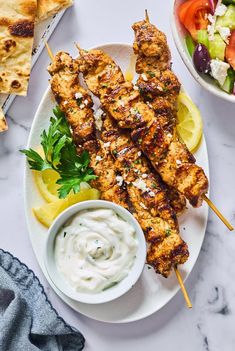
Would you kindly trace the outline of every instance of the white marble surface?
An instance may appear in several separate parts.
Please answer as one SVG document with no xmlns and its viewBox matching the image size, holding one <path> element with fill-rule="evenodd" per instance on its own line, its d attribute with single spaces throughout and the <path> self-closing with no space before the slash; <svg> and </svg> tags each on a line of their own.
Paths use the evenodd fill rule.
<svg viewBox="0 0 235 351">
<path fill-rule="evenodd" d="M 49 61 L 44 51 L 32 73 L 28 98 L 17 98 L 8 113 L 9 132 L 0 135 L 0 214 L 1 226 L 0 247 L 11 252 L 33 269 L 40 279 L 54 306 L 65 319 L 83 332 L 87 340 L 86 350 L 91 351 L 128 350 L 132 347 L 137 351 L 149 349 L 169 351 L 173 349 L 186 351 L 230 351 L 234 349 L 235 341 L 234 327 L 235 321 L 235 285 L 234 281 L 235 271 L 234 259 L 235 245 L 235 234 L 229 232 L 213 213 L 210 213 L 206 237 L 197 263 L 186 284 L 193 303 L 193 310 L 187 310 L 180 292 L 166 307 L 147 319 L 127 325 L 111 325 L 93 321 L 74 312 L 61 301 L 49 287 L 41 272 L 33 253 L 27 232 L 24 211 L 23 186 L 24 159 L 18 150 L 25 147 L 34 114 L 47 85 L 48 77 L 46 67 Z M 175 71 L 194 100 L 200 108 L 204 119 L 204 129 L 209 151 L 211 186 L 211 198 L 234 225 L 235 209 L 234 203 L 235 191 L 234 179 L 235 169 L 235 105 L 224 102 L 204 91 L 194 82 L 182 62 L 175 48 L 170 31 L 169 16 L 171 9 L 171 1 L 143 0 L 98 0 L 75 0 L 76 6 L 72 9 L 68 10 L 49 42 L 54 51 L 64 49 L 76 54 L 73 42 L 77 41 L 84 47 L 90 47 L 107 42 L 132 42 L 133 34 L 130 27 L 133 22 L 143 17 L 144 9 L 148 8 L 152 21 L 168 34 L 168 38 L 172 53 Z"/>
</svg>

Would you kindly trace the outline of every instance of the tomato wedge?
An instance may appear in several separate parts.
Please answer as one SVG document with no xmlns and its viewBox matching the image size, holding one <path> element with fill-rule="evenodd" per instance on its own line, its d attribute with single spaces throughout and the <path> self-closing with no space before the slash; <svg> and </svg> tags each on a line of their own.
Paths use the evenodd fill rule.
<svg viewBox="0 0 235 351">
<path fill-rule="evenodd" d="M 178 14 L 181 22 L 189 32 L 194 40 L 197 40 L 197 34 L 198 30 L 207 29 L 209 22 L 207 18 L 207 15 L 213 11 L 211 4 L 209 0 L 189 0 L 180 5 Z"/>
<path fill-rule="evenodd" d="M 193 2 L 193 0 L 189 0 L 185 2 L 184 2 L 179 6 L 178 13 L 179 18 L 182 24 L 184 24 L 185 19 L 187 14 L 188 9 L 189 9 Z"/>
<path fill-rule="evenodd" d="M 232 67 L 235 71 L 235 30 L 233 30 L 229 39 L 229 43 L 226 48 L 225 53 L 225 57 L 227 61 Z"/>
</svg>

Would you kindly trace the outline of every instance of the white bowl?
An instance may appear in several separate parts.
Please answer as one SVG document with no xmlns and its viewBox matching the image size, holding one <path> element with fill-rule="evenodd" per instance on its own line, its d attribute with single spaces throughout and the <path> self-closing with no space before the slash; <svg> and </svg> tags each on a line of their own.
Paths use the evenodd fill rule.
<svg viewBox="0 0 235 351">
<path fill-rule="evenodd" d="M 122 207 L 111 202 L 100 200 L 90 200 L 92 201 L 87 201 L 76 204 L 70 207 L 60 214 L 55 220 L 49 230 L 48 237 L 46 243 L 44 255 L 44 260 L 46 269 L 52 281 L 59 290 L 66 295 L 74 300 L 85 303 L 92 304 L 98 304 L 107 302 L 115 299 L 121 296 L 131 289 L 132 286 L 136 283 L 142 272 L 145 264 L 146 256 L 146 244 L 143 232 L 139 224 L 132 214 Z M 82 210 L 91 209 L 96 209 L 98 208 L 104 208 L 113 210 L 122 218 L 134 227 L 138 243 L 138 247 L 136 257 L 133 265 L 128 275 L 116 285 L 104 291 L 97 293 L 83 293 L 75 291 L 66 281 L 57 269 L 55 261 L 54 249 L 55 243 L 55 238 L 59 230 L 69 219 Z"/>
<path fill-rule="evenodd" d="M 186 46 L 185 40 L 186 31 L 183 26 L 180 22 L 178 17 L 177 10 L 181 3 L 185 2 L 185 0 L 173 0 L 173 5 L 171 22 L 171 26 L 174 40 L 179 53 L 185 64 L 192 75 L 199 84 L 204 88 L 213 94 L 225 100 L 235 103 L 235 95 L 228 94 L 219 88 L 216 83 L 214 79 L 206 75 L 200 74 L 196 71 L 191 57 Z"/>
</svg>

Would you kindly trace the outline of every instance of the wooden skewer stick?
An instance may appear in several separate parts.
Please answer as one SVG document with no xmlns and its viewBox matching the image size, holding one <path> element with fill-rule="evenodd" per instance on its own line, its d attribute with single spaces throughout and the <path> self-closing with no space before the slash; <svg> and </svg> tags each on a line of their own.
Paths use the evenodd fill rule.
<svg viewBox="0 0 235 351">
<path fill-rule="evenodd" d="M 54 56 L 47 42 L 45 40 L 45 45 L 48 52 L 48 54 L 52 62 L 54 60 Z"/>
<path fill-rule="evenodd" d="M 209 198 L 205 195 L 203 195 L 204 202 L 205 200 L 209 206 L 215 213 L 220 219 L 227 227 L 230 231 L 233 231 L 234 229 L 233 227 L 228 221 L 222 214 Z"/>
<path fill-rule="evenodd" d="M 145 18 L 146 22 L 150 23 L 148 22 L 150 22 L 149 18 L 148 11 L 149 10 L 145 9 Z"/>
<path fill-rule="evenodd" d="M 186 289 L 180 273 L 178 270 L 177 266 L 174 267 L 174 268 L 176 276 L 178 280 L 182 292 L 188 308 L 192 308 L 192 305 Z"/>
<path fill-rule="evenodd" d="M 215 213 L 220 219 L 227 227 L 230 231 L 233 231 L 234 229 L 233 227 L 226 219 L 213 203 L 206 195 L 203 195 L 203 200 L 207 202 L 208 205 Z M 145 9 L 145 19 L 149 24 L 149 17 L 147 9 Z"/>
<path fill-rule="evenodd" d="M 192 304 L 191 303 L 187 292 L 182 279 L 180 272 L 179 272 L 177 267 L 176 266 L 174 267 L 175 273 L 179 283 L 188 308 L 192 308 Z M 47 49 L 49 57 L 50 57 L 52 61 L 54 60 L 54 56 L 47 42 L 45 42 L 45 45 Z M 81 49 L 77 43 L 76 45 L 79 51 L 81 50 Z"/>
</svg>

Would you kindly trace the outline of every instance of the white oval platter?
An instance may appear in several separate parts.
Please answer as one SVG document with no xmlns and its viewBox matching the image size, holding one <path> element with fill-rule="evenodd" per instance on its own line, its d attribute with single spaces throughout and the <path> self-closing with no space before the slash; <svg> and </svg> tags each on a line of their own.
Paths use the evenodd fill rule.
<svg viewBox="0 0 235 351">
<path fill-rule="evenodd" d="M 33 179 L 32 173 L 26 162 L 25 177 L 25 208 L 29 234 L 35 254 L 40 266 L 50 285 L 61 298 L 66 303 L 78 312 L 96 320 L 112 323 L 125 323 L 139 320 L 151 315 L 160 309 L 170 301 L 180 289 L 174 273 L 167 279 L 160 276 L 146 266 L 141 277 L 135 286 L 126 294 L 115 301 L 99 305 L 91 305 L 76 302 L 62 294 L 53 284 L 46 271 L 43 257 L 45 244 L 48 233 L 47 229 L 37 221 L 32 212 L 32 208 L 38 206 L 44 202 L 39 193 Z M 179 219 L 181 234 L 188 244 L 190 253 L 189 259 L 185 265 L 178 267 L 185 281 L 195 264 L 201 248 L 205 233 L 208 215 L 208 208 L 206 204 L 198 209 L 194 209 L 190 206 Z M 32 126 L 28 142 L 27 148 L 37 148 L 40 143 L 40 134 L 49 124 L 49 117 L 51 116 L 53 108 L 56 104 L 49 87 L 48 87 L 37 110 Z M 124 72 L 127 70 L 132 53 L 132 47 L 125 44 L 108 44 L 97 47 L 108 53 L 121 67 Z M 207 147 L 203 137 L 201 145 L 195 155 L 198 164 L 203 167 L 209 177 Z"/>
</svg>

